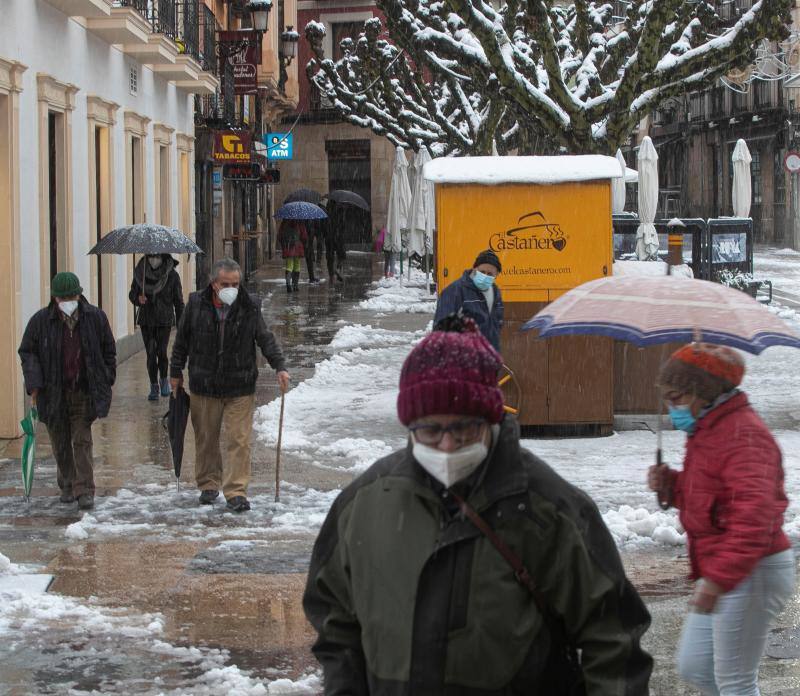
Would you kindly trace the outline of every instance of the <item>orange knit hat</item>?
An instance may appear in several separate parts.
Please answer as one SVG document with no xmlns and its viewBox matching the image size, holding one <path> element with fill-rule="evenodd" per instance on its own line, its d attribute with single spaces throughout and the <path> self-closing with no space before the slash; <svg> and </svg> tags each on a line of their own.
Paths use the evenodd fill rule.
<svg viewBox="0 0 800 696">
<path fill-rule="evenodd" d="M 702 398 L 711 401 L 721 394 L 733 389 L 741 383 L 745 372 L 744 361 L 738 352 L 728 347 L 704 343 L 693 343 L 682 347 L 673 353 L 663 367 L 659 376 L 659 385 L 693 393 Z"/>
</svg>

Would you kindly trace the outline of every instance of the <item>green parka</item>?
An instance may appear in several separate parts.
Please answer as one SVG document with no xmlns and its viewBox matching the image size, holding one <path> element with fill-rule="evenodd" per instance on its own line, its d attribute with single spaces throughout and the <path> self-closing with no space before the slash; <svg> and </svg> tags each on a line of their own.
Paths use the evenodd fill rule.
<svg viewBox="0 0 800 696">
<path fill-rule="evenodd" d="M 455 508 L 449 495 L 423 471 L 407 448 L 378 461 L 339 495 L 327 517 L 314 548 L 304 600 L 306 614 L 319 635 L 313 650 L 323 667 L 326 695 L 500 696 L 517 694 L 549 696 L 538 691 L 551 637 L 529 592 L 516 581 L 512 570 L 488 540 Z M 507 416 L 485 464 L 473 475 L 466 499 L 523 561 L 579 649 L 588 696 L 640 696 L 647 693 L 652 660 L 638 645 L 651 617 L 626 576 L 615 546 L 592 500 L 519 445 L 518 423 Z"/>
</svg>

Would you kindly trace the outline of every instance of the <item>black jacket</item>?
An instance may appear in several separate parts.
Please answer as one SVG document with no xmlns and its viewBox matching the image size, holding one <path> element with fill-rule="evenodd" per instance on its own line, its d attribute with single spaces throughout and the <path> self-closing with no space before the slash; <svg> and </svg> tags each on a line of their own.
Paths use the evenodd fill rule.
<svg viewBox="0 0 800 696">
<path fill-rule="evenodd" d="M 280 371 L 285 369 L 284 357 L 272 332 L 267 329 L 260 308 L 243 288 L 239 288 L 237 299 L 229 309 L 225 321 L 220 321 L 213 303 L 213 289 L 209 285 L 204 291 L 192 293 L 177 330 L 170 365 L 170 377 L 181 378 L 188 359 L 189 388 L 192 393 L 219 398 L 230 398 L 254 394 L 258 372 L 255 349 L 257 345 L 273 369 Z"/>
<path fill-rule="evenodd" d="M 552 696 L 547 661 L 555 634 L 544 621 L 530 593 L 516 581 L 512 568 L 483 534 L 463 516 L 416 462 L 410 446 L 379 461 L 344 489 L 333 505 L 315 543 L 304 598 L 305 613 L 319 635 L 313 650 L 323 667 L 325 696 Z M 506 417 L 488 459 L 460 493 L 525 564 L 553 613 L 562 620 L 574 646 L 581 650 L 581 665 L 587 696 L 645 696 L 653 661 L 639 644 L 651 618 L 625 574 L 617 549 L 593 501 L 520 445 L 516 420 Z"/>
<path fill-rule="evenodd" d="M 494 292 L 494 300 L 491 312 L 483 292 L 476 288 L 471 277 L 471 270 L 466 270 L 461 278 L 449 285 L 441 294 L 437 303 L 434 324 L 448 315 L 462 310 L 465 315 L 475 320 L 481 332 L 498 352 L 500 352 L 500 332 L 503 324 L 504 312 L 504 307 L 500 290 L 496 284 L 492 285 Z"/>
<path fill-rule="evenodd" d="M 39 390 L 37 405 L 40 420 L 49 425 L 64 416 L 62 378 L 63 367 L 62 346 L 64 321 L 56 302 L 52 301 L 49 306 L 37 312 L 29 321 L 18 350 L 21 359 L 26 389 L 29 394 L 35 389 Z M 82 297 L 79 301 L 79 314 L 78 325 L 80 329 L 82 364 L 94 418 L 102 418 L 108 415 L 112 397 L 112 389 L 116 375 L 116 349 L 114 337 L 105 313 Z"/>
<path fill-rule="evenodd" d="M 148 267 L 145 282 L 147 302 L 142 306 L 139 301 L 142 285 L 142 269 L 146 259 L 142 258 L 136 267 L 128 298 L 138 309 L 137 324 L 141 326 L 158 327 L 178 325 L 184 308 L 183 293 L 180 277 L 175 268 L 179 263 L 168 254 L 162 254 L 164 261 L 160 267 L 154 270 Z M 156 294 L 152 293 L 151 281 L 156 282 L 163 274 L 167 275 L 166 282 Z"/>
</svg>

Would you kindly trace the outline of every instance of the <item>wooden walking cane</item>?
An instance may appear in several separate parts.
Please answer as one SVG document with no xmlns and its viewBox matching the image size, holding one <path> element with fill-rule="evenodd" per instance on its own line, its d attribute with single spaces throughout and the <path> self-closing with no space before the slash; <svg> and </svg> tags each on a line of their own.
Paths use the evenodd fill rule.
<svg viewBox="0 0 800 696">
<path fill-rule="evenodd" d="M 276 483 L 275 502 L 279 502 L 280 492 L 280 460 L 281 452 L 282 432 L 284 416 L 285 395 L 282 391 L 281 396 L 280 412 L 279 421 L 279 427 L 276 451 Z"/>
</svg>

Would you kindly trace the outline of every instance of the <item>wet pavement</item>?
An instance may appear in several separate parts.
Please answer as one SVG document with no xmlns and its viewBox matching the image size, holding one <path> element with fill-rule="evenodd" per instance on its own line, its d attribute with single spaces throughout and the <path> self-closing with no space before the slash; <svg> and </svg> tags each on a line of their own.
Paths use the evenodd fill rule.
<svg viewBox="0 0 800 696">
<path fill-rule="evenodd" d="M 252 512 L 239 516 L 224 511 L 224 503 L 199 509 L 193 484 L 194 438 L 189 428 L 180 490 L 176 486 L 161 420 L 167 402 L 148 403 L 144 354 L 139 353 L 119 367 L 112 412 L 94 426 L 97 507 L 86 515 L 56 501 L 55 466 L 41 428 L 34 496 L 29 506 L 20 498 L 18 461 L 0 459 L 0 551 L 16 563 L 27 564 L 56 576 L 47 595 L 18 599 L 0 615 L 0 693 L 15 694 L 262 694 L 319 692 L 318 670 L 308 650 L 314 636 L 302 613 L 301 598 L 309 556 L 317 527 L 339 488 L 351 480 L 352 472 L 316 464 L 288 450 L 282 458 L 282 501 L 275 503 L 275 452 L 260 439 L 253 441 Z M 344 324 L 367 324 L 390 332 L 423 330 L 430 318 L 427 314 L 382 314 L 357 306 L 380 269 L 371 254 L 349 253 L 345 286 L 302 284 L 299 293 L 287 294 L 277 261 L 267 265 L 252 282 L 252 289 L 264 300 L 264 316 L 284 347 L 294 384 L 313 376 L 316 364 L 330 356 L 327 346 Z M 652 547 L 623 553 L 628 571 L 651 609 L 654 624 L 645 642 L 658 661 L 651 693 L 663 696 L 695 693 L 678 684 L 672 661 L 689 591 L 686 561 L 673 547 Z M 800 598 L 796 595 L 774 632 L 763 669 L 762 689 L 765 694 L 800 694 Z M 272 402 L 278 394 L 273 371 L 263 364 L 257 391 L 257 406 Z M 18 456 L 19 442 L 7 444 L 5 457 Z"/>
</svg>

